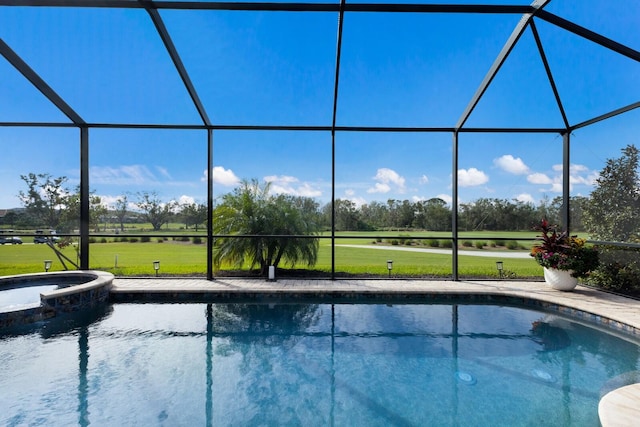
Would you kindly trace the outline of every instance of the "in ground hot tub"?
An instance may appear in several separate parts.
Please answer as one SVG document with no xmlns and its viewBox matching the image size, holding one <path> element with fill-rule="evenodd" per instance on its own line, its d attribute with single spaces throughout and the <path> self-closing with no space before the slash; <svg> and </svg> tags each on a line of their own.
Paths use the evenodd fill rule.
<svg viewBox="0 0 640 427">
<path fill-rule="evenodd" d="M 109 298 L 109 293 L 114 276 L 110 273 L 100 271 L 84 270 L 18 275 L 0 277 L 0 328 L 35 322 L 54 317 L 61 313 L 68 313 L 92 308 L 107 303 Z"/>
</svg>

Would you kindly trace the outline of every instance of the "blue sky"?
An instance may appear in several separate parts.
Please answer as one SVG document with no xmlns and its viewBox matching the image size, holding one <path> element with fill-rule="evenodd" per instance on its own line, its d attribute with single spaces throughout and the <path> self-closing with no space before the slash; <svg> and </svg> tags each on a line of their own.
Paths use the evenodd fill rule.
<svg viewBox="0 0 640 427">
<path fill-rule="evenodd" d="M 224 125 L 331 125 L 337 25 L 336 13 L 162 11 L 161 15 L 212 122 Z M 410 126 L 453 127 L 521 16 L 513 15 L 469 15 L 345 13 L 337 118 L 338 126 Z M 4 7 L 0 8 L 0 37 L 15 51 L 88 123 L 201 124 L 200 119 L 147 13 L 140 10 Z M 341 132 L 336 134 L 336 197 L 350 199 L 359 204 L 394 199 L 420 200 L 438 196 L 451 201 L 452 134 Z M 206 201 L 206 131 L 90 129 L 91 189 L 109 203 L 126 192 L 156 191 L 163 200 Z M 214 131 L 215 194 L 227 193 L 242 179 L 270 180 L 275 191 L 314 197 L 325 204 L 331 198 L 331 136 L 330 132 L 256 131 Z M 534 203 L 561 195 L 562 138 L 554 134 L 464 134 L 460 135 L 459 183 L 461 203 L 484 197 L 515 199 Z M 640 64 L 540 20 L 535 20 L 570 123 L 575 124 L 640 100 Z M 562 127 L 562 121 L 530 30 L 526 31 L 467 122 L 468 127 Z M 36 171 L 67 177 L 72 188 L 79 180 L 79 133 L 78 129 L 0 127 L 3 166 L 0 170 L 0 208 L 19 207 L 18 192 L 26 189 L 19 176 Z M 636 110 L 603 123 L 577 130 L 572 137 L 572 195 L 588 195 L 599 170 L 627 144 L 639 144 L 640 112 Z M 545 9 L 640 51 L 640 2 L 596 0 L 580 1 L 554 0 Z M 0 64 L 0 121 L 67 122 L 69 121 L 2 58 Z"/>
</svg>

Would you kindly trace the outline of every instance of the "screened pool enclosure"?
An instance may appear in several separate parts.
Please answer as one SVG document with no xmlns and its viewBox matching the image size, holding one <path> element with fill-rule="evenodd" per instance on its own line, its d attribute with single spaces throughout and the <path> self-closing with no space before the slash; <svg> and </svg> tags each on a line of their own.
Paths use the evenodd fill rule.
<svg viewBox="0 0 640 427">
<path fill-rule="evenodd" d="M 143 263 L 151 275 L 153 261 L 161 260 L 154 274 L 194 275 L 247 274 L 250 261 L 240 270 L 215 257 L 217 240 L 257 238 L 249 233 L 220 232 L 214 210 L 244 182 L 269 183 L 270 194 L 309 203 L 322 227 L 317 235 L 262 231 L 258 237 L 291 240 L 319 239 L 317 265 L 281 263 L 282 273 L 317 277 L 404 276 L 459 278 L 492 276 L 497 261 L 515 277 L 533 277 L 537 267 L 526 251 L 532 240 L 531 219 L 547 215 L 569 230 L 591 237 L 582 226 L 582 205 L 587 202 L 608 159 L 618 158 L 626 146 L 640 143 L 640 3 L 633 1 L 568 0 L 476 2 L 251 2 L 88 0 L 0 0 L 0 146 L 2 162 L 0 173 L 0 228 L 30 243 L 43 229 L 56 228 L 59 236 L 72 238 L 77 250 L 65 253 L 83 269 L 111 269 L 118 274 L 143 274 L 126 268 L 144 253 Z M 30 222 L 26 216 L 30 176 L 63 177 L 65 195 L 76 192 L 77 226 L 66 229 L 44 222 Z M 142 221 L 146 209 L 171 207 L 172 218 L 154 226 Z M 1 264 L 23 263 L 14 257 L 28 245 L 3 247 Z M 39 271 L 47 249 L 44 244 L 23 272 Z M 204 218 L 186 221 L 186 208 L 204 208 Z M 637 249 L 637 236 L 614 244 Z M 491 274 L 484 273 L 479 260 L 490 264 Z"/>
</svg>

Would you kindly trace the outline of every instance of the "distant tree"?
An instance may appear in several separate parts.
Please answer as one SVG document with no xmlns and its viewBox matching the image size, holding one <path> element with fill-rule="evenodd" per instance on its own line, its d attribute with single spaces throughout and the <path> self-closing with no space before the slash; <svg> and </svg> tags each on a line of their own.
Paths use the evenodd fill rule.
<svg viewBox="0 0 640 427">
<path fill-rule="evenodd" d="M 629 145 L 622 150 L 622 156 L 615 159 L 609 159 L 596 180 L 595 187 L 590 196 L 590 202 L 584 208 L 584 222 L 589 233 L 596 239 L 617 241 L 621 242 L 638 241 L 640 229 L 640 218 L 638 214 L 640 207 L 640 194 L 639 153 L 637 148 L 633 145 Z"/>
<path fill-rule="evenodd" d="M 360 217 L 363 223 L 366 224 L 367 229 L 379 229 L 384 228 L 386 224 L 386 220 L 388 216 L 388 210 L 387 205 L 378 201 L 371 201 L 370 203 L 362 205 L 359 210 L 360 210 Z"/>
<path fill-rule="evenodd" d="M 20 218 L 20 215 L 15 212 L 16 211 L 10 210 L 1 218 L 0 224 L 7 225 L 11 227 L 15 227 Z"/>
<path fill-rule="evenodd" d="M 124 225 L 125 219 L 127 215 L 128 209 L 128 194 L 123 194 L 116 199 L 115 206 L 115 215 L 119 223 L 120 227 L 120 231 L 124 231 Z"/>
<path fill-rule="evenodd" d="M 26 210 L 27 215 L 33 218 L 33 225 L 47 227 L 55 229 L 59 226 L 63 212 L 66 208 L 66 204 L 69 192 L 64 186 L 68 178 L 63 176 L 55 178 L 48 173 L 38 174 L 30 173 L 27 175 L 21 175 L 20 178 L 24 181 L 28 188 L 26 192 L 20 191 L 18 196 Z"/>
<path fill-rule="evenodd" d="M 138 200 L 136 203 L 137 207 L 142 211 L 141 217 L 152 225 L 154 231 L 159 231 L 163 225 L 168 223 L 174 214 L 173 210 L 178 205 L 174 202 L 163 203 L 155 192 L 142 192 L 138 194 Z"/>
<path fill-rule="evenodd" d="M 570 199 L 570 220 L 571 222 L 570 227 L 572 232 L 585 231 L 584 218 L 584 208 L 591 203 L 590 198 L 582 196 L 572 196 Z M 539 218 L 545 218 L 550 222 L 556 224 L 562 224 L 563 198 L 560 196 L 553 198 L 553 199 L 548 206 L 548 216 L 544 216 L 540 215 Z"/>
<path fill-rule="evenodd" d="M 446 202 L 439 198 L 432 198 L 428 200 L 415 203 L 415 212 L 414 226 L 417 228 L 433 231 L 451 231 L 452 218 L 451 211 Z"/>
<path fill-rule="evenodd" d="M 78 229 L 80 224 L 80 190 L 77 186 L 76 192 L 68 195 L 65 200 L 65 208 L 61 216 L 59 227 L 60 231 L 70 231 L 74 229 Z M 105 217 L 108 212 L 107 207 L 102 203 L 102 198 L 96 195 L 93 191 L 89 197 L 89 226 L 94 229 L 99 229 L 101 220 Z"/>
<path fill-rule="evenodd" d="M 207 219 L 207 206 L 203 204 L 188 203 L 182 205 L 181 208 L 180 214 L 185 224 L 185 228 L 188 228 L 190 226 L 194 226 L 196 233 L 200 224 L 204 223 Z"/>
<path fill-rule="evenodd" d="M 346 199 L 336 199 L 335 204 L 335 229 L 338 231 L 357 231 L 359 228 L 360 219 L 357 205 L 353 201 Z"/>
<path fill-rule="evenodd" d="M 300 237 L 298 236 L 315 236 L 319 230 L 317 213 L 312 213 L 308 208 L 308 202 L 299 197 L 284 195 L 270 195 L 270 183 L 260 185 L 257 180 L 245 181 L 231 193 L 222 196 L 222 200 L 213 213 L 213 232 L 218 235 L 246 235 L 251 237 L 242 238 L 230 237 L 220 237 L 215 239 L 213 256 L 214 264 L 218 269 L 224 261 L 241 268 L 247 261 L 251 268 L 258 266 L 262 275 L 266 274 L 269 266 L 278 267 L 282 261 L 292 266 L 302 261 L 311 267 L 316 264 L 319 245 L 318 238 Z"/>
</svg>

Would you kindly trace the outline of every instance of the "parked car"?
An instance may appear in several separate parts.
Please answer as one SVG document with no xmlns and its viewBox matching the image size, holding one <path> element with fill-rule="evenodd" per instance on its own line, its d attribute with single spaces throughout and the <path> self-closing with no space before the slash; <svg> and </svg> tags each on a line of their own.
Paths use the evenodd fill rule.
<svg viewBox="0 0 640 427">
<path fill-rule="evenodd" d="M 57 236 L 49 236 L 39 235 L 34 237 L 34 243 L 37 244 L 44 244 L 48 242 L 51 239 L 54 243 L 60 240 L 61 239 Z"/>
<path fill-rule="evenodd" d="M 53 230 L 49 230 L 48 234 L 44 234 L 44 230 L 36 230 L 35 233 L 37 234 L 34 238 L 34 244 L 44 244 L 48 242 L 50 240 L 55 243 L 56 242 L 60 240 L 60 237 L 56 236 L 56 230 L 51 229 Z"/>
<path fill-rule="evenodd" d="M 5 236 L 0 236 L 0 244 L 4 245 L 5 244 L 21 244 L 23 243 L 21 238 L 19 237 Z"/>
</svg>

